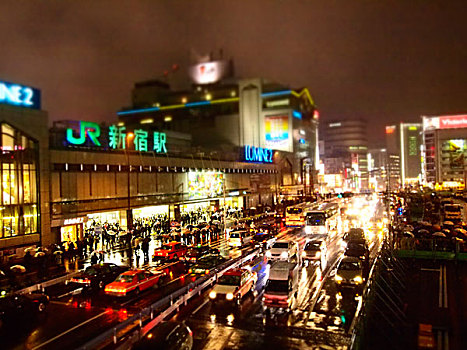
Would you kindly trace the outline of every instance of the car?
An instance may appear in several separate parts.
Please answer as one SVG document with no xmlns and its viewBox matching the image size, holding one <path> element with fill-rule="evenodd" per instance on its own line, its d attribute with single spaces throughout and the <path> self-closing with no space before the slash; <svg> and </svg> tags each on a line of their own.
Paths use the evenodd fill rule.
<svg viewBox="0 0 467 350">
<path fill-rule="evenodd" d="M 313 239 L 307 241 L 304 246 L 302 253 L 302 259 L 307 267 L 310 262 L 314 263 L 316 262 L 319 263 L 322 257 L 325 258 L 327 254 L 327 250 L 326 243 L 324 239 Z"/>
<path fill-rule="evenodd" d="M 343 257 L 339 262 L 337 267 L 336 272 L 334 279 L 337 285 L 342 286 L 358 286 L 362 285 L 365 280 L 363 269 L 363 263 L 359 258 L 355 257 Z"/>
<path fill-rule="evenodd" d="M 218 249 L 207 246 L 206 245 L 202 246 L 200 244 L 200 246 L 189 248 L 187 252 L 184 256 L 180 257 L 180 260 L 184 261 L 187 263 L 196 263 L 198 259 L 205 255 L 210 254 L 219 255 L 220 253 Z"/>
<path fill-rule="evenodd" d="M 344 234 L 342 241 L 342 248 L 345 249 L 350 241 L 366 241 L 365 235 L 365 231 L 361 228 L 350 228 L 349 231 Z"/>
<path fill-rule="evenodd" d="M 162 245 L 161 248 L 155 250 L 153 257 L 153 261 L 160 260 L 177 260 L 186 254 L 188 250 L 187 246 L 177 241 L 173 241 Z"/>
<path fill-rule="evenodd" d="M 242 247 L 246 245 L 251 242 L 252 236 L 252 234 L 246 229 L 243 229 L 239 230 L 235 230 L 230 232 L 228 240 L 228 245 L 231 247 Z"/>
<path fill-rule="evenodd" d="M 121 273 L 128 269 L 127 267 L 121 266 L 111 263 L 104 263 L 102 264 L 95 264 L 88 267 L 82 272 L 76 275 L 70 280 L 69 284 L 79 287 L 85 288 L 82 290 L 98 290 L 104 288 L 105 285 L 113 281 Z"/>
<path fill-rule="evenodd" d="M 132 345 L 131 349 L 134 350 L 191 350 L 193 346 L 193 334 L 190 328 L 184 322 L 169 321 L 163 322 L 149 332 L 139 341 Z"/>
<path fill-rule="evenodd" d="M 191 267 L 188 271 L 188 273 L 193 274 L 208 274 L 212 271 L 219 265 L 225 262 L 227 260 L 226 259 L 219 255 L 213 254 L 209 254 L 200 258 L 196 264 Z"/>
<path fill-rule="evenodd" d="M 266 252 L 266 256 L 268 260 L 268 263 L 274 261 L 286 261 L 293 262 L 294 259 L 296 263 L 299 262 L 299 251 L 297 242 L 291 241 L 280 240 L 275 242 L 269 251 Z"/>
<path fill-rule="evenodd" d="M 130 270 L 122 273 L 111 283 L 105 286 L 105 294 L 112 296 L 123 297 L 133 293 L 138 294 L 143 291 L 153 287 L 162 285 L 164 277 L 167 275 L 163 270 L 155 270 L 151 271 L 138 269 L 139 270 Z"/>
<path fill-rule="evenodd" d="M 251 244 L 256 248 L 270 249 L 272 246 L 276 241 L 276 237 L 273 235 L 269 233 L 257 233 L 252 239 Z"/>
<path fill-rule="evenodd" d="M 369 257 L 369 250 L 367 244 L 363 241 L 349 241 L 344 252 L 344 256 L 356 257 L 368 263 Z"/>
<path fill-rule="evenodd" d="M 235 268 L 227 271 L 219 278 L 216 284 L 209 294 L 209 298 L 214 302 L 225 301 L 234 301 L 239 304 L 244 296 L 249 292 L 254 292 L 257 280 L 257 273 L 246 268 Z"/>
<path fill-rule="evenodd" d="M 22 294 L 13 293 L 0 298 L 0 329 L 9 322 L 20 321 L 45 312 L 48 304 L 49 304 L 49 298 L 47 295 L 38 293 Z"/>
</svg>

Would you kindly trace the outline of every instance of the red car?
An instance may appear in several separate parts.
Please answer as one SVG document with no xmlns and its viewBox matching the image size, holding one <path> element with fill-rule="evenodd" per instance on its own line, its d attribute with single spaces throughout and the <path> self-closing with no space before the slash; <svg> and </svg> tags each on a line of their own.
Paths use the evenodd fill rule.
<svg viewBox="0 0 467 350">
<path fill-rule="evenodd" d="M 188 247 L 184 245 L 179 242 L 174 241 L 165 244 L 159 249 L 155 250 L 154 254 L 153 255 L 153 261 L 162 259 L 167 260 L 177 260 L 183 256 L 187 253 Z"/>
<path fill-rule="evenodd" d="M 156 271 L 152 272 L 145 270 L 131 270 L 122 273 L 117 277 L 115 281 L 105 286 L 105 292 L 107 295 L 120 296 L 126 296 L 131 293 L 140 294 L 138 293 L 142 291 L 162 284 L 163 278 L 166 274 L 164 271 Z"/>
</svg>

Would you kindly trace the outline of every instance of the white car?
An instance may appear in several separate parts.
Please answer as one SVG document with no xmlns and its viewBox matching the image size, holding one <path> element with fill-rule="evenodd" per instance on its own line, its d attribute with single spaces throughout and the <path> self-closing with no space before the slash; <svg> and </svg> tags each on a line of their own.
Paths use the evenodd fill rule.
<svg viewBox="0 0 467 350">
<path fill-rule="evenodd" d="M 269 262 L 277 261 L 281 261 L 294 262 L 293 260 L 298 263 L 300 258 L 299 251 L 298 243 L 293 241 L 287 241 L 281 240 L 275 242 L 269 251 L 266 252 L 266 256 Z"/>
<path fill-rule="evenodd" d="M 224 275 L 222 275 L 219 279 L 213 289 L 209 292 L 209 298 L 214 302 L 233 301 L 240 303 L 241 299 L 249 292 L 253 292 L 255 290 L 257 279 L 257 273 L 245 268 L 237 268 L 228 270 Z"/>
</svg>

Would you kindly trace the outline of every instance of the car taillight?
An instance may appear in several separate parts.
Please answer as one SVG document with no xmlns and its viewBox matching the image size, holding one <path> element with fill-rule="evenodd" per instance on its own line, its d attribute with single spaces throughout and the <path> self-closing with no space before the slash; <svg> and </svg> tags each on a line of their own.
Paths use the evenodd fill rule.
<svg viewBox="0 0 467 350">
<path fill-rule="evenodd" d="M 190 268 L 188 271 L 188 273 L 192 273 L 194 271 Z"/>
<path fill-rule="evenodd" d="M 205 272 L 205 274 L 209 274 L 210 270 L 209 272 L 209 269 L 206 269 Z"/>
</svg>

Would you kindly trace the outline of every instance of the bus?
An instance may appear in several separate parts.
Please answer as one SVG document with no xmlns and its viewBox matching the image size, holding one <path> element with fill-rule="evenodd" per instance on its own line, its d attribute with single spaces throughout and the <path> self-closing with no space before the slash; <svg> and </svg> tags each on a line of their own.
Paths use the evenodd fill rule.
<svg viewBox="0 0 467 350">
<path fill-rule="evenodd" d="M 318 234 L 327 234 L 331 231 L 336 230 L 341 230 L 341 218 L 339 204 L 331 202 L 327 202 L 321 204 L 317 207 L 311 210 L 306 213 L 306 219 L 305 232 L 307 235 Z"/>
<path fill-rule="evenodd" d="M 285 213 L 285 223 L 286 227 L 305 227 L 305 216 L 307 212 L 317 204 L 309 202 L 304 202 L 291 206 L 287 207 Z"/>
</svg>

